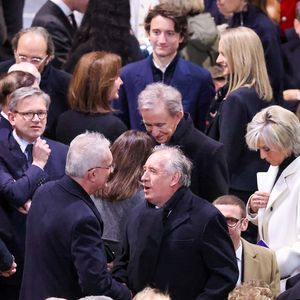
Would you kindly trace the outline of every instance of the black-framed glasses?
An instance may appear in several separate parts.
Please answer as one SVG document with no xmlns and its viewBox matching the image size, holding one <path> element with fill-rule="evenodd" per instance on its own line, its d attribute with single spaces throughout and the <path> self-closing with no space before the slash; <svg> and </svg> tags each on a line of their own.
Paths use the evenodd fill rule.
<svg viewBox="0 0 300 300">
<path fill-rule="evenodd" d="M 112 165 L 106 167 L 102 166 L 98 166 L 88 169 L 88 171 L 90 171 L 94 169 L 99 169 L 97 168 L 103 169 L 110 170 L 110 172 L 113 172 L 114 168 L 114 164 L 110 164 Z"/>
<path fill-rule="evenodd" d="M 226 217 L 227 226 L 231 228 L 235 228 L 244 218 L 239 219 L 232 217 Z"/>
<path fill-rule="evenodd" d="M 37 115 L 39 119 L 40 120 L 44 120 L 46 117 L 48 113 L 47 111 L 39 111 L 35 112 L 31 111 L 26 112 L 14 111 L 14 113 L 17 113 L 21 115 L 26 121 L 30 121 L 33 120 L 34 116 Z"/>
<path fill-rule="evenodd" d="M 20 62 L 28 62 L 38 66 L 39 65 L 45 61 L 48 57 L 48 55 L 46 55 L 46 56 L 42 58 L 38 57 L 28 57 L 24 55 L 21 55 L 17 54 L 18 58 Z"/>
</svg>

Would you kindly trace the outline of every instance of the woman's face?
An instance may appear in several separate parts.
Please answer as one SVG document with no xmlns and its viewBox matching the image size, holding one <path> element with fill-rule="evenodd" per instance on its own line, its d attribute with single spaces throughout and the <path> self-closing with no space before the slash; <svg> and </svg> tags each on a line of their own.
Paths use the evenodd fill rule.
<svg viewBox="0 0 300 300">
<path fill-rule="evenodd" d="M 277 149 L 268 147 L 262 139 L 258 139 L 257 148 L 260 152 L 260 158 L 266 160 L 270 165 L 274 166 L 278 166 L 284 161 L 287 156 L 282 150 Z"/>
<path fill-rule="evenodd" d="M 223 46 L 220 39 L 219 48 L 219 54 L 217 58 L 216 63 L 221 67 L 223 71 L 223 75 L 225 76 L 230 74 L 230 71 L 227 59 L 224 54 Z"/>
<path fill-rule="evenodd" d="M 123 83 L 122 79 L 119 77 L 116 78 L 114 82 L 110 89 L 109 96 L 109 100 L 111 101 L 115 99 L 118 99 L 119 97 L 119 91 L 120 87 Z"/>
</svg>

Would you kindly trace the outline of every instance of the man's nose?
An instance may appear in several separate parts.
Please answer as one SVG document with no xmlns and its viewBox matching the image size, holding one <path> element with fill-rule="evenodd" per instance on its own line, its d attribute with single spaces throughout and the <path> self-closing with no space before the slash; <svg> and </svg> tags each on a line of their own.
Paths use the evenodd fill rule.
<svg viewBox="0 0 300 300">
<path fill-rule="evenodd" d="M 161 43 L 165 43 L 166 42 L 166 38 L 164 33 L 161 33 L 159 36 L 158 41 Z"/>
<path fill-rule="evenodd" d="M 36 112 L 33 116 L 32 121 L 40 121 L 40 119 L 37 114 Z"/>
</svg>

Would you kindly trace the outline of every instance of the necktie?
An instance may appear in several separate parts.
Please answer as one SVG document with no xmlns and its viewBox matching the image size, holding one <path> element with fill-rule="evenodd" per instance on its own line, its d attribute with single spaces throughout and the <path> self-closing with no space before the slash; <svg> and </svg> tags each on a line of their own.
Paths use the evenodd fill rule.
<svg viewBox="0 0 300 300">
<path fill-rule="evenodd" d="M 72 12 L 69 16 L 70 22 L 74 30 L 78 29 L 77 28 L 77 24 L 73 13 Z"/>
<path fill-rule="evenodd" d="M 33 148 L 33 144 L 28 144 L 25 149 L 25 151 L 27 155 L 27 160 L 30 165 L 32 164 L 33 160 L 32 152 Z"/>
</svg>

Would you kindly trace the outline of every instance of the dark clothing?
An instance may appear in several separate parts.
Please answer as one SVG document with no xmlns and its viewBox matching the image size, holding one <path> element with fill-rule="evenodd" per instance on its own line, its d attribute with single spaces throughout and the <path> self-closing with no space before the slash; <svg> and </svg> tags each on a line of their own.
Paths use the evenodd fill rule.
<svg viewBox="0 0 300 300">
<path fill-rule="evenodd" d="M 56 131 L 56 139 L 64 144 L 68 144 L 78 135 L 85 132 L 86 130 L 91 131 L 99 132 L 103 134 L 110 142 L 114 142 L 121 134 L 127 130 L 125 125 L 119 118 L 115 116 L 111 113 L 85 113 L 73 110 L 68 110 L 61 115 L 58 120 Z"/>
<path fill-rule="evenodd" d="M 204 0 L 205 8 L 205 12 L 209 12 L 212 16 L 213 17 L 216 24 L 216 25 L 220 25 L 225 23 L 227 22 L 225 18 L 220 12 L 217 7 L 216 2 L 216 0 Z"/>
<path fill-rule="evenodd" d="M 282 56 L 280 44 L 280 39 L 279 28 L 260 10 L 254 6 L 248 4 L 248 10 L 240 12 L 234 14 L 229 24 L 230 27 L 235 27 L 244 26 L 250 28 L 255 31 L 260 38 L 264 49 L 264 51 L 267 69 L 269 75 L 270 81 L 273 91 L 275 103 L 281 105 L 283 100 L 282 96 L 283 86 L 282 84 L 283 80 L 284 68 L 283 70 Z"/>
<path fill-rule="evenodd" d="M 287 290 L 280 294 L 276 299 L 277 300 L 300 300 L 300 274 L 298 274 L 294 276 L 287 280 L 286 286 Z"/>
<path fill-rule="evenodd" d="M 114 53 L 120 55 L 119 51 L 113 50 L 111 46 L 99 45 L 93 45 L 92 39 L 90 39 L 77 45 L 73 45 L 73 47 L 64 66 L 65 70 L 70 73 L 73 73 L 75 67 L 78 62 L 83 55 L 90 52 L 95 51 L 105 51 Z M 123 66 L 131 62 L 137 61 L 143 59 L 144 56 L 140 49 L 138 41 L 135 36 L 130 34 L 127 43 L 130 50 L 130 58 L 122 58 L 122 64 Z"/>
<path fill-rule="evenodd" d="M 53 139 L 55 139 L 55 129 L 58 116 L 69 108 L 67 101 L 68 86 L 70 81 L 71 75 L 65 72 L 54 67 L 49 63 L 44 69 L 41 75 L 41 79 L 40 88 L 51 97 L 51 102 L 48 113 L 46 129 L 43 136 Z M 0 74 L 6 73 L 8 70 L 15 62 L 14 60 L 11 60 L 0 63 Z"/>
<path fill-rule="evenodd" d="M 1 115 L 0 116 L 0 141 L 6 139 L 11 131 L 12 131 L 12 127 L 9 121 Z"/>
<path fill-rule="evenodd" d="M 36 14 L 32 22 L 32 26 L 40 26 L 45 28 L 51 34 L 55 47 L 55 58 L 52 63 L 56 67 L 60 69 L 65 62 L 72 45 L 72 42 L 75 31 L 68 18 L 60 8 L 60 7 L 51 1 L 48 0 L 39 10 Z"/>
<path fill-rule="evenodd" d="M 242 87 L 230 93 L 222 102 L 220 107 L 219 116 L 215 120 L 218 124 L 219 137 L 210 136 L 218 140 L 224 144 L 226 156 L 228 164 L 230 177 L 230 188 L 234 190 L 253 192 L 257 190 L 256 175 L 257 171 L 266 171 L 269 165 L 266 161 L 261 160 L 258 152 L 249 150 L 246 144 L 245 137 L 247 124 L 251 121 L 255 114 L 272 103 L 260 99 L 255 89 L 253 88 Z"/>
<path fill-rule="evenodd" d="M 102 220 L 91 198 L 81 186 L 68 176 L 64 176 L 61 180 L 50 182 L 42 186 L 34 195 L 32 205 L 28 215 L 28 231 L 26 239 L 26 253 L 23 279 L 20 300 L 38 300 L 45 299 L 51 296 L 74 300 L 89 295 L 105 295 L 117 300 L 127 300 L 131 299 L 129 290 L 121 284 L 114 281 L 106 268 L 106 259 L 103 244 L 101 237 L 103 228 Z"/>
<path fill-rule="evenodd" d="M 13 261 L 13 258 L 11 254 L 2 240 L 0 238 L 0 272 L 4 272 L 9 270 L 12 265 Z"/>
<path fill-rule="evenodd" d="M 212 299 L 210 300 L 227 299 L 228 294 L 234 287 L 237 280 L 238 274 L 234 249 L 228 233 L 225 220 L 218 210 L 205 200 L 194 195 L 189 189 L 182 187 L 174 194 L 164 207 L 156 209 L 151 204 L 144 202 L 133 209 L 128 219 L 123 254 L 117 260 L 114 266 L 113 275 L 121 281 L 126 282 L 133 293 L 137 293 L 148 285 L 170 293 L 171 300 Z"/>
<path fill-rule="evenodd" d="M 171 139 L 167 144 L 170 146 L 179 146 L 185 155 L 191 160 L 193 164 L 190 190 L 198 196 L 211 202 L 218 197 L 228 193 L 228 171 L 224 148 L 223 145 L 208 137 L 194 127 L 192 120 L 186 113 L 178 125 Z"/>
<path fill-rule="evenodd" d="M 205 121 L 207 112 L 210 104 L 215 93 L 213 83 L 209 71 L 179 57 L 177 61 L 172 75 L 168 75 L 173 78 L 170 80 L 169 84 L 179 90 L 182 96 L 182 100 L 184 111 L 189 112 L 197 128 L 203 131 L 205 127 Z M 124 84 L 120 87 L 119 99 L 112 103 L 115 108 L 120 110 L 119 117 L 132 129 L 137 129 L 144 130 L 138 108 L 138 96 L 145 87 L 155 81 L 153 75 L 153 58 L 152 55 L 145 59 L 128 65 L 122 68 L 121 75 Z"/>
</svg>

